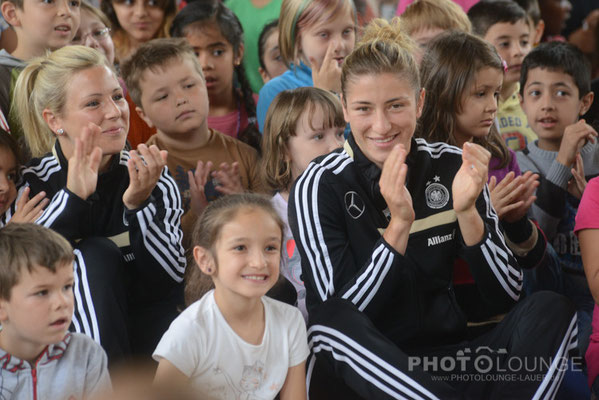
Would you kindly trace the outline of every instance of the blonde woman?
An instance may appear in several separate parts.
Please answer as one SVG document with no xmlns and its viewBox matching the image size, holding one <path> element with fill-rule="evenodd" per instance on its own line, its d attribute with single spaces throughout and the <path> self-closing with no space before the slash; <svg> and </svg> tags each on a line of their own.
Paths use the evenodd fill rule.
<svg viewBox="0 0 599 400">
<path fill-rule="evenodd" d="M 23 125 L 26 139 L 34 157 L 23 171 L 23 181 L 32 196 L 43 191 L 51 199 L 44 212 L 36 222 L 57 231 L 75 246 L 75 312 L 71 329 L 85 333 L 102 344 L 112 361 L 131 353 L 149 355 L 174 317 L 181 294 L 181 284 L 186 264 L 181 243 L 180 217 L 182 213 L 180 195 L 165 166 L 166 154 L 154 146 L 141 145 L 130 152 L 124 150 L 129 124 L 129 111 L 122 89 L 112 68 L 101 53 L 85 46 L 68 46 L 43 57 L 31 61 L 18 78 L 14 100 Z M 42 155 L 53 141 L 52 152 Z"/>
</svg>

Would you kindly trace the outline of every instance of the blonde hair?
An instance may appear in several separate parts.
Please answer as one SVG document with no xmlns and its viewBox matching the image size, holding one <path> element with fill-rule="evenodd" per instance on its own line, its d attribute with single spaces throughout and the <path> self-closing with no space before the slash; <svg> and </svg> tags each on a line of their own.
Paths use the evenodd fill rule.
<svg viewBox="0 0 599 400">
<path fill-rule="evenodd" d="M 291 90 L 287 90 L 278 94 L 269 107 L 266 117 L 262 142 L 262 162 L 265 182 L 273 191 L 289 189 L 292 183 L 291 168 L 291 163 L 287 156 L 289 138 L 296 135 L 296 127 L 302 115 L 306 112 L 312 116 L 316 109 L 322 109 L 326 127 L 346 127 L 341 104 L 338 99 L 328 91 L 313 87 L 301 87 Z"/>
<path fill-rule="evenodd" d="M 22 124 L 25 140 L 33 157 L 39 157 L 50 151 L 54 143 L 55 136 L 42 117 L 43 110 L 48 109 L 58 115 L 63 114 L 66 101 L 66 91 L 69 86 L 69 82 L 74 74 L 92 67 L 108 67 L 114 72 L 101 52 L 85 46 L 77 45 L 75 46 L 66 46 L 44 56 L 32 59 L 20 74 L 15 84 L 13 101 L 11 106 L 20 118 Z"/>
<path fill-rule="evenodd" d="M 282 59 L 288 66 L 296 60 L 298 56 L 298 49 L 297 42 L 302 31 L 318 22 L 327 21 L 343 13 L 349 11 L 352 15 L 355 24 L 357 24 L 357 15 L 355 7 L 352 0 L 283 0 L 279 20 L 279 47 Z"/>
<path fill-rule="evenodd" d="M 90 13 L 101 21 L 106 27 L 111 28 L 112 28 L 112 25 L 109 19 L 104 12 L 103 12 L 98 8 L 89 3 L 85 0 L 81 1 L 81 11 L 86 11 Z"/>
<path fill-rule="evenodd" d="M 416 46 L 412 39 L 400 29 L 400 19 L 396 16 L 389 22 L 379 18 L 372 20 L 366 27 L 361 39 L 352 53 L 346 57 L 342 66 L 341 83 L 342 94 L 345 102 L 348 82 L 357 76 L 389 73 L 396 74 L 410 82 L 417 94 L 420 89 L 420 79 L 417 65 L 412 54 Z"/>
<path fill-rule="evenodd" d="M 284 222 L 274 208 L 269 198 L 263 195 L 251 193 L 224 195 L 208 205 L 194 226 L 192 237 L 192 245 L 201 247 L 210 251 L 216 261 L 215 247 L 224 226 L 235 219 L 237 215 L 243 211 L 252 210 L 261 210 L 274 220 L 280 230 L 281 236 L 281 250 L 283 241 L 284 229 Z M 192 263 L 193 268 L 187 268 L 185 280 L 185 304 L 189 305 L 201 297 L 214 286 L 211 279 L 200 271 L 198 267 Z"/>
<path fill-rule="evenodd" d="M 466 14 L 459 5 L 450 0 L 417 0 L 409 5 L 401 16 L 402 28 L 410 35 L 421 29 L 428 28 L 438 28 L 444 30 L 455 30 L 470 33 L 472 29 L 471 23 Z"/>
</svg>

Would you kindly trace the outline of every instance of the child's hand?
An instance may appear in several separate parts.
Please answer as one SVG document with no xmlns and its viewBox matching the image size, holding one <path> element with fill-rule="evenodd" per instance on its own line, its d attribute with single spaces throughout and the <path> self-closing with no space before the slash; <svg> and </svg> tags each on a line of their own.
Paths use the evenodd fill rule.
<svg viewBox="0 0 599 400">
<path fill-rule="evenodd" d="M 415 218 L 415 213 L 413 208 L 411 195 L 405 186 L 405 182 L 408 168 L 405 162 L 407 155 L 407 151 L 403 145 L 396 145 L 391 152 L 385 161 L 379 182 L 380 191 L 388 206 L 390 211 L 392 220 L 404 222 L 411 225 Z"/>
<path fill-rule="evenodd" d="M 514 178 L 514 173 L 510 172 L 497 186 L 495 177 L 491 177 L 489 184 L 489 189 L 491 193 L 491 200 L 499 218 L 508 222 L 515 222 L 525 216 L 533 202 L 536 200 L 535 191 L 539 184 L 538 179 L 538 174 L 534 174 L 528 170 L 524 175 Z"/>
<path fill-rule="evenodd" d="M 188 173 L 188 177 L 191 199 L 190 206 L 193 212 L 198 216 L 200 216 L 205 208 L 208 204 L 204 191 L 204 188 L 210 174 L 213 164 L 209 160 L 205 165 L 202 161 L 198 161 L 196 166 L 195 173 L 190 170 Z"/>
<path fill-rule="evenodd" d="M 128 187 L 123 195 L 123 202 L 126 208 L 130 210 L 139 208 L 149 197 L 155 187 L 166 164 L 167 152 L 159 150 L 157 146 L 153 145 L 148 148 L 145 144 L 140 144 L 137 150 L 130 150 L 130 158 L 127 163 L 129 174 L 130 182 Z"/>
<path fill-rule="evenodd" d="M 583 118 L 576 123 L 565 128 L 561 143 L 556 160 L 563 165 L 567 167 L 571 167 L 574 164 L 577 154 L 580 150 L 588 141 L 595 142 L 598 135 L 594 128 L 587 124 Z"/>
<path fill-rule="evenodd" d="M 26 187 L 23 192 L 22 196 L 16 201 L 16 211 L 8 223 L 14 222 L 17 223 L 31 223 L 38 219 L 42 214 L 45 207 L 49 202 L 49 199 L 45 198 L 46 193 L 42 191 L 31 199 L 29 199 L 30 188 Z"/>
<path fill-rule="evenodd" d="M 462 158 L 462 165 L 454 178 L 452 186 L 453 203 L 453 207 L 456 213 L 465 212 L 475 207 L 475 202 L 487 181 L 488 173 L 488 166 L 491 155 L 487 150 L 478 145 L 469 142 L 464 144 Z"/>
<path fill-rule="evenodd" d="M 573 177 L 568 183 L 568 192 L 580 200 L 586 186 L 587 182 L 585 178 L 584 167 L 583 161 L 581 155 L 578 153 L 575 160 L 575 168 L 572 168 L 571 171 Z"/>
<path fill-rule="evenodd" d="M 87 127 L 84 128 L 80 138 L 75 138 L 75 150 L 68 162 L 67 189 L 85 201 L 96 189 L 99 167 L 101 162 L 102 154 L 101 148 L 97 146 L 93 146 L 96 136 L 101 133 L 100 127 L 90 122 Z"/>
<path fill-rule="evenodd" d="M 238 162 L 235 162 L 230 165 L 226 163 L 221 163 L 219 170 L 212 172 L 212 177 L 217 180 L 218 184 L 214 188 L 219 192 L 226 195 L 230 194 L 241 193 L 245 191 L 242 185 L 239 170 Z"/>
<path fill-rule="evenodd" d="M 334 57 L 334 50 L 338 45 L 337 41 L 331 41 L 328 46 L 322 64 L 318 65 L 315 59 L 311 58 L 309 60 L 312 71 L 313 85 L 316 87 L 326 90 L 331 90 L 338 93 L 341 91 L 341 67 L 338 62 Z"/>
<path fill-rule="evenodd" d="M 521 205 L 522 201 L 518 200 L 523 189 L 521 176 L 515 177 L 515 172 L 509 172 L 497 185 L 497 180 L 495 176 L 491 177 L 488 184 L 491 196 L 491 201 L 500 220 L 504 218 L 505 214 L 517 208 Z"/>
</svg>

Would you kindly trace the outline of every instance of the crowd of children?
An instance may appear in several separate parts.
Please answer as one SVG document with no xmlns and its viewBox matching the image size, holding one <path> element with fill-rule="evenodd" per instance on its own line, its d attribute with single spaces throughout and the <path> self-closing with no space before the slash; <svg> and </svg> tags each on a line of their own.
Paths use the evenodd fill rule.
<svg viewBox="0 0 599 400">
<path fill-rule="evenodd" d="M 347 0 L 99 0 L 2 0 L 0 9 L 7 28 L 0 31 L 0 313 L 0 399 L 206 398 L 211 399 L 373 399 L 586 398 L 599 396 L 599 254 L 595 243 L 599 238 L 599 149 L 594 98 L 599 10 L 572 26 L 567 14 L 579 15 L 583 6 L 548 0 L 400 0 L 394 20 L 374 19 L 371 2 Z"/>
</svg>

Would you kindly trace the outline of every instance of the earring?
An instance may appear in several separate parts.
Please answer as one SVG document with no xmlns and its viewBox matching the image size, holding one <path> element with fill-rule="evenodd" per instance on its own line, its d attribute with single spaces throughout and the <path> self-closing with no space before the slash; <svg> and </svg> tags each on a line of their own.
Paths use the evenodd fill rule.
<svg viewBox="0 0 599 400">
<path fill-rule="evenodd" d="M 64 130 L 61 128 L 59 128 L 56 132 L 56 133 L 58 136 L 62 136 L 64 134 Z"/>
<path fill-rule="evenodd" d="M 210 274 L 212 271 L 212 269 L 211 268 L 207 268 L 207 270 Z"/>
</svg>

